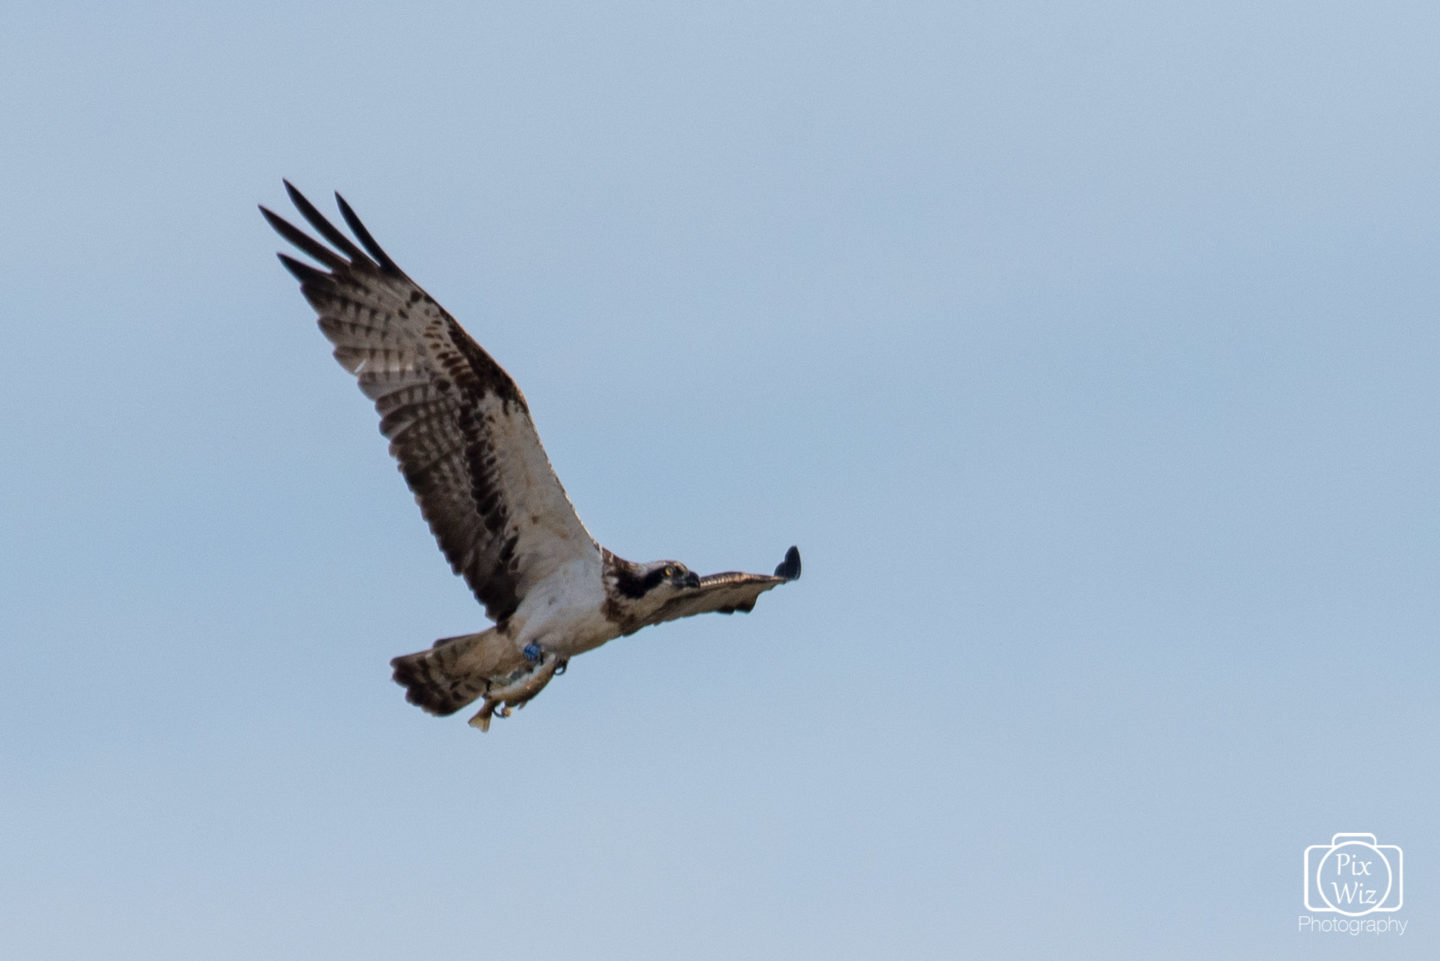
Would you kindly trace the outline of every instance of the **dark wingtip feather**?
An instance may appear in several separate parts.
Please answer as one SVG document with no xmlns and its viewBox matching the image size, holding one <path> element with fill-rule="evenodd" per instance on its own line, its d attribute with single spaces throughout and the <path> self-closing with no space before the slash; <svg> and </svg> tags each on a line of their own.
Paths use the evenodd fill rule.
<svg viewBox="0 0 1440 961">
<path fill-rule="evenodd" d="M 308 200 L 288 178 L 282 178 L 282 182 L 284 186 L 288 196 L 297 208 L 304 210 L 306 208 L 314 209 L 312 204 Z"/>
<path fill-rule="evenodd" d="M 347 262 L 340 256 L 261 204 L 260 211 L 270 226 L 286 240 L 305 253 L 332 270 L 336 270 L 346 266 Z"/>
<path fill-rule="evenodd" d="M 360 242 L 384 269 L 397 274 L 402 273 L 394 262 L 377 243 L 350 206 L 340 194 L 336 191 L 335 198 L 344 219 Z"/>
<path fill-rule="evenodd" d="M 369 262 L 365 253 L 328 220 L 304 195 L 286 179 L 284 183 L 288 194 L 293 204 L 310 225 L 322 235 L 325 239 L 357 265 Z"/>
<path fill-rule="evenodd" d="M 790 580 L 799 579 L 801 572 L 801 560 L 797 546 L 791 546 L 786 553 L 782 563 L 775 568 L 774 576 Z"/>
<path fill-rule="evenodd" d="M 280 252 L 277 256 L 285 268 L 303 285 L 320 283 L 329 279 L 330 275 L 312 266 Z"/>
</svg>

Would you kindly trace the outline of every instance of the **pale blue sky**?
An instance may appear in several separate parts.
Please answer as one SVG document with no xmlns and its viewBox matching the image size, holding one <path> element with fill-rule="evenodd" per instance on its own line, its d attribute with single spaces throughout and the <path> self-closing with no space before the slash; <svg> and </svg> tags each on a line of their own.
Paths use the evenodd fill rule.
<svg viewBox="0 0 1440 961">
<path fill-rule="evenodd" d="M 444 3 L 58 4 L 12 10 L 0 30 L 0 270 L 4 295 L 6 454 L 0 461 L 0 957 L 30 959 L 462 958 L 1434 957 L 1440 943 L 1435 753 L 1440 723 L 1440 329 L 1440 8 L 1411 4 Z M 254 205 L 284 208 L 283 175 L 328 209 L 338 187 L 381 241 L 517 377 L 578 511 L 603 544 L 633 558 L 677 557 L 702 570 L 770 568 L 797 542 L 806 574 L 743 617 L 696 619 L 641 633 L 583 657 L 533 705 L 485 735 L 413 709 L 389 679 L 388 658 L 484 625 L 482 612 L 447 568 L 387 456 L 368 405 L 330 356 Z M 1352 830 L 1405 848 L 1407 934 L 1377 944 L 1298 932 L 1303 848 Z"/>
</svg>

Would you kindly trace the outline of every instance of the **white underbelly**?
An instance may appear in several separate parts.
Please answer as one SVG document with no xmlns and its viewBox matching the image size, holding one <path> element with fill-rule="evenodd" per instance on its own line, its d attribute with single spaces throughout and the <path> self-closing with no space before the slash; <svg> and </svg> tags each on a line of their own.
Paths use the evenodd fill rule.
<svg viewBox="0 0 1440 961">
<path fill-rule="evenodd" d="M 593 565 L 578 563 L 568 566 L 547 580 L 534 586 L 511 618 L 514 642 L 519 650 L 532 643 L 540 645 L 544 650 L 568 657 L 590 650 L 619 635 L 618 626 L 603 615 L 605 596 L 602 581 Z"/>
</svg>

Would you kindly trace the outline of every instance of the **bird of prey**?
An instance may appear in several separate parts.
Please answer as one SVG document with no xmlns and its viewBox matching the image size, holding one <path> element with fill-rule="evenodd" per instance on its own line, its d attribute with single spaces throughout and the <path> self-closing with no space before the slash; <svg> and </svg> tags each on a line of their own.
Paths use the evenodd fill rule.
<svg viewBox="0 0 1440 961">
<path fill-rule="evenodd" d="M 394 680 L 407 689 L 407 700 L 435 715 L 449 715 L 480 699 L 483 704 L 469 724 L 487 731 L 492 717 L 505 717 L 537 695 L 576 655 L 650 625 L 707 612 L 750 612 L 760 594 L 801 576 L 800 552 L 792 545 L 772 575 L 730 572 L 700 576 L 675 560 L 633 563 L 600 546 L 583 525 L 548 460 L 519 387 L 459 323 L 392 261 L 337 192 L 336 201 L 353 241 L 286 180 L 288 197 L 324 243 L 262 206 L 263 217 L 287 241 L 316 263 L 308 264 L 283 253 L 279 259 L 297 280 L 340 364 L 357 378 L 361 391 L 374 402 L 390 450 L 453 571 L 464 578 L 494 624 L 487 630 L 439 640 L 429 649 L 393 658 Z"/>
</svg>

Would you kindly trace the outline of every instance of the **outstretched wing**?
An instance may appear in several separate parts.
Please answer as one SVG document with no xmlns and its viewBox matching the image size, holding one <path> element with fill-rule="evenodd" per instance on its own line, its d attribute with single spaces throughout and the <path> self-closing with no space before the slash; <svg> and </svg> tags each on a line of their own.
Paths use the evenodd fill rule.
<svg viewBox="0 0 1440 961">
<path fill-rule="evenodd" d="M 791 546 L 773 576 L 739 572 L 725 572 L 701 577 L 699 587 L 691 589 L 667 602 L 640 626 L 646 626 L 703 613 L 715 612 L 727 614 L 752 611 L 759 595 L 777 586 L 799 578 L 801 571 L 801 561 L 797 546 Z"/>
<path fill-rule="evenodd" d="M 545 454 L 521 391 L 507 373 L 423 290 L 402 272 L 377 244 L 342 197 L 335 195 L 341 214 L 364 250 L 331 223 L 287 181 L 288 195 L 308 223 L 328 242 L 327 246 L 262 206 L 260 211 L 280 235 L 322 266 L 318 268 L 281 253 L 280 261 L 298 280 L 339 363 L 356 376 L 362 391 L 374 401 L 390 449 L 452 569 L 463 576 L 492 619 L 499 621 L 510 615 L 531 586 L 575 559 L 592 560 L 599 572 L 600 549 L 581 522 Z"/>
</svg>

